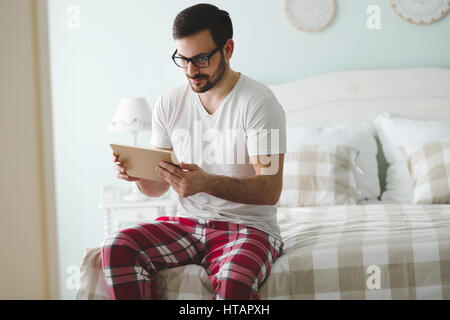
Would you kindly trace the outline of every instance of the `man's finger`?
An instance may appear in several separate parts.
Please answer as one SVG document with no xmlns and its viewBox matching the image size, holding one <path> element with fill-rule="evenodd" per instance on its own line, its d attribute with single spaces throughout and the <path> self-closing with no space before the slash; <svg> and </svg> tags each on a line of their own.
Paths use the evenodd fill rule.
<svg viewBox="0 0 450 320">
<path fill-rule="evenodd" d="M 120 179 L 127 180 L 131 179 L 130 178 L 127 174 L 120 173 L 116 176 Z"/>
<path fill-rule="evenodd" d="M 125 172 L 125 169 L 119 165 L 117 164 L 115 164 L 114 167 L 117 171 L 121 172 Z"/>
<path fill-rule="evenodd" d="M 176 183 L 175 184 L 179 185 L 181 181 L 181 178 L 167 170 L 161 167 L 157 167 L 156 170 L 159 175 L 170 184 Z"/>
<path fill-rule="evenodd" d="M 181 178 L 185 177 L 184 176 L 184 174 L 182 170 L 175 166 L 171 164 L 164 162 L 160 162 L 159 165 L 161 167 L 173 174 Z"/>
<path fill-rule="evenodd" d="M 181 162 L 181 165 L 180 165 L 182 169 L 193 170 L 200 168 L 194 163 L 190 164 L 187 164 L 183 162 Z"/>
</svg>

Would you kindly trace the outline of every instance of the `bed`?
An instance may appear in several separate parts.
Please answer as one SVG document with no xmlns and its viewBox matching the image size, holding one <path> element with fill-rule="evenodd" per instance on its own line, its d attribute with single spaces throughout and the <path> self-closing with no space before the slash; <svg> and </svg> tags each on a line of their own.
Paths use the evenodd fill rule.
<svg viewBox="0 0 450 320">
<path fill-rule="evenodd" d="M 329 191 L 314 191 L 315 197 L 306 196 L 303 189 L 284 190 L 278 206 L 278 220 L 285 245 L 283 255 L 277 260 L 258 293 L 262 299 L 450 299 L 450 193 L 447 189 L 450 184 L 449 144 L 450 134 L 450 70 L 443 68 L 410 68 L 402 69 L 345 71 L 321 74 L 287 83 L 270 86 L 285 110 L 288 130 L 288 153 L 300 145 L 295 151 L 302 152 L 312 145 L 333 147 L 349 143 L 356 152 L 347 168 L 352 175 L 354 184 L 348 184 L 355 192 L 343 192 L 343 196 L 329 197 Z M 196 264 L 160 271 L 156 276 L 157 286 L 162 299 L 211 299 L 212 289 L 205 270 Z M 86 249 L 80 268 L 80 286 L 76 299 L 109 299 L 101 266 L 100 250 L 100 246 Z M 443 156 L 428 161 L 443 161 L 448 165 L 443 167 L 438 182 L 429 179 L 422 183 L 423 162 L 417 160 L 417 145 L 436 148 L 437 142 Z M 349 176 L 335 174 L 348 182 Z M 426 189 L 422 185 L 440 186 Z M 336 186 L 333 193 L 339 193 Z"/>
</svg>

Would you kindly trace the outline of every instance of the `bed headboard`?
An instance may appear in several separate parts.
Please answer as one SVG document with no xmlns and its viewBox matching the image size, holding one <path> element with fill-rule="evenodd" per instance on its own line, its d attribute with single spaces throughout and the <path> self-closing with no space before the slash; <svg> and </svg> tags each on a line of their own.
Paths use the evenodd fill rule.
<svg viewBox="0 0 450 320">
<path fill-rule="evenodd" d="M 286 112 L 287 126 L 304 125 L 320 126 L 349 121 L 367 120 L 371 121 L 377 113 L 385 111 L 396 115 L 414 119 L 433 120 L 450 120 L 450 68 L 416 68 L 346 71 L 321 74 L 287 83 L 273 85 L 269 86 L 277 97 Z M 385 189 L 386 161 L 377 138 L 378 150 L 379 174 L 382 193 Z"/>
</svg>

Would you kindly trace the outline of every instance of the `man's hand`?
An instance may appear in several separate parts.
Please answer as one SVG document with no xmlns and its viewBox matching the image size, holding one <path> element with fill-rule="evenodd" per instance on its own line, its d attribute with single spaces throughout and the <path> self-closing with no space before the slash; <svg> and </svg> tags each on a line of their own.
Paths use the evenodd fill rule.
<svg viewBox="0 0 450 320">
<path fill-rule="evenodd" d="M 180 164 L 180 168 L 166 162 L 160 162 L 159 166 L 154 169 L 165 181 L 169 183 L 176 192 L 182 197 L 187 197 L 207 190 L 210 184 L 211 176 L 205 172 L 195 164 L 186 164 L 182 162 Z"/>
<path fill-rule="evenodd" d="M 129 176 L 126 170 L 118 159 L 118 154 L 117 156 L 114 152 L 113 155 L 114 169 L 118 172 L 117 174 L 117 178 L 130 182 L 136 182 L 141 181 L 144 179 Z"/>
</svg>

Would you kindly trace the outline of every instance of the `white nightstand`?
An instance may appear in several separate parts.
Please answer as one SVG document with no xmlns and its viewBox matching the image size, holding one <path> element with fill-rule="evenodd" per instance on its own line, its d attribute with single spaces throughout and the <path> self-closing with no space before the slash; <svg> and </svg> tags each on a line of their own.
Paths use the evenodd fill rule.
<svg viewBox="0 0 450 320">
<path fill-rule="evenodd" d="M 104 230 L 105 236 L 126 226 L 140 223 L 152 221 L 159 216 L 171 216 L 176 215 L 176 208 L 178 201 L 178 196 L 172 188 L 164 195 L 158 198 L 148 198 L 148 200 L 135 202 L 123 201 L 123 196 L 124 190 L 119 186 L 106 186 L 102 188 L 102 196 L 99 206 L 104 216 Z"/>
</svg>

